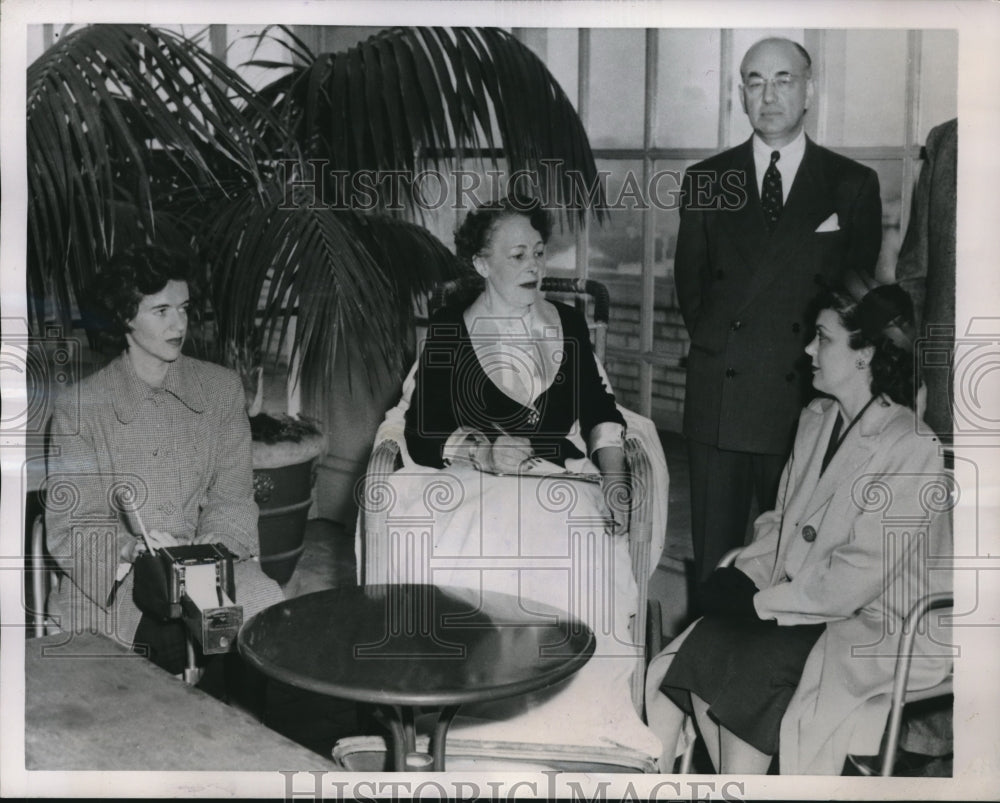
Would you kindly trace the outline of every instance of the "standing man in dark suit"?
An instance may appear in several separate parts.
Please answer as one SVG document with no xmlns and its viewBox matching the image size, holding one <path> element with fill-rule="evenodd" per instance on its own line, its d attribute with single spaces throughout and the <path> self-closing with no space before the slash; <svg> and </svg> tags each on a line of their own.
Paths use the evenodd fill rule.
<svg viewBox="0 0 1000 803">
<path fill-rule="evenodd" d="M 741 102 L 755 132 L 749 141 L 693 166 L 686 175 L 674 267 L 678 300 L 691 341 L 687 365 L 684 431 L 689 447 L 692 499 L 692 529 L 697 580 L 705 579 L 722 555 L 743 543 L 753 496 L 762 512 L 774 507 L 780 473 L 791 444 L 794 426 L 811 380 L 808 360 L 801 359 L 808 338 L 808 305 L 824 281 L 837 280 L 848 266 L 873 274 L 881 246 L 881 205 L 876 172 L 813 143 L 804 135 L 803 122 L 815 93 L 808 51 L 788 39 L 767 38 L 751 46 L 741 64 Z"/>
</svg>

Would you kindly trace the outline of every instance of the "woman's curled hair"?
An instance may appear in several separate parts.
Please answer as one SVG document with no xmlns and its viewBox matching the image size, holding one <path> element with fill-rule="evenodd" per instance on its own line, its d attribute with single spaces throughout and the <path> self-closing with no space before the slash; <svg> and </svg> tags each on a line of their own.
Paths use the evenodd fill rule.
<svg viewBox="0 0 1000 803">
<path fill-rule="evenodd" d="M 836 312 L 841 323 L 850 334 L 849 346 L 856 351 L 869 346 L 874 349 L 870 363 L 871 377 L 870 389 L 873 396 L 884 395 L 899 404 L 913 408 L 918 379 L 914 369 L 913 342 L 914 320 L 912 300 L 906 291 L 897 284 L 876 285 L 859 299 L 844 288 L 831 288 L 823 291 L 813 304 L 816 314 L 826 308 Z"/>
<path fill-rule="evenodd" d="M 551 214 L 538 199 L 514 194 L 499 200 L 486 203 L 469 212 L 455 234 L 456 253 L 459 259 L 467 265 L 488 246 L 492 235 L 499 223 L 508 217 L 523 216 L 529 219 L 531 225 L 541 236 L 543 242 L 547 242 L 553 227 Z"/>
<path fill-rule="evenodd" d="M 86 327 L 112 337 L 123 348 L 126 334 L 130 328 L 129 323 L 136 315 L 142 298 L 162 291 L 170 280 L 190 282 L 189 260 L 178 253 L 156 246 L 147 245 L 128 248 L 114 255 L 98 273 L 86 301 L 84 314 Z"/>
</svg>

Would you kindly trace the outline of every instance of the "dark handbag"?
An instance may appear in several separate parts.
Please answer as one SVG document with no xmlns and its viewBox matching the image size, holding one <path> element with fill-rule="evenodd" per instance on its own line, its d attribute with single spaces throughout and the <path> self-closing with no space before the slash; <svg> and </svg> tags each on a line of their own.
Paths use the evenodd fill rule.
<svg viewBox="0 0 1000 803">
<path fill-rule="evenodd" d="M 165 622 L 179 618 L 181 613 L 179 604 L 171 604 L 171 570 L 168 562 L 161 557 L 161 553 L 142 552 L 133 562 L 134 581 L 133 586 L 133 600 L 140 611 L 160 622 Z"/>
</svg>

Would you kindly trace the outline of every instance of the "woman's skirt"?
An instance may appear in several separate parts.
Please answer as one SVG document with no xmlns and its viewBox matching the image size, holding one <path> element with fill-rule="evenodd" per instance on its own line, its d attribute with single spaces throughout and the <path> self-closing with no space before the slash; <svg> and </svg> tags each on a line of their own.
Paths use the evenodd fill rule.
<svg viewBox="0 0 1000 803">
<path fill-rule="evenodd" d="M 660 689 L 685 712 L 692 713 L 691 695 L 696 695 L 707 703 L 713 719 L 744 741 L 767 755 L 777 754 L 781 720 L 798 684 L 808 655 L 825 628 L 825 624 L 788 626 L 779 626 L 773 621 L 750 620 L 711 614 L 701 619 L 685 639 L 669 668 Z"/>
</svg>

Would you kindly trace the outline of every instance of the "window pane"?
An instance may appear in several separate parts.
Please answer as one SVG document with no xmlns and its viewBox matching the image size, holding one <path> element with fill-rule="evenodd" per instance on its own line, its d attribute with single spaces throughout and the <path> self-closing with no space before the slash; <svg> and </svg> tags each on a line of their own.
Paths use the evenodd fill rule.
<svg viewBox="0 0 1000 803">
<path fill-rule="evenodd" d="M 642 261 L 642 208 L 645 204 L 645 193 L 642 187 L 642 166 L 639 160 L 597 160 L 597 168 L 604 181 L 608 210 L 603 225 L 593 224 L 590 231 L 590 274 L 639 275 Z"/>
<path fill-rule="evenodd" d="M 901 241 L 900 227 L 902 206 L 902 161 L 898 159 L 863 160 L 862 163 L 872 168 L 878 173 L 882 203 L 882 218 L 883 240 L 877 270 L 877 277 L 884 281 L 893 281 L 895 274 L 895 265 Z"/>
<path fill-rule="evenodd" d="M 35 25 L 27 25 L 27 34 L 26 63 L 30 65 L 45 51 L 44 38 L 44 26 L 40 24 Z M 54 26 L 57 33 L 59 26 Z"/>
<path fill-rule="evenodd" d="M 506 159 L 499 159 L 495 165 L 489 160 L 484 162 L 474 159 L 464 159 L 455 170 L 449 163 L 443 163 L 436 169 L 429 169 L 422 174 L 420 186 L 423 218 L 420 222 L 454 251 L 453 232 L 470 211 L 483 204 L 507 196 L 509 188 Z"/>
<path fill-rule="evenodd" d="M 589 275 L 607 284 L 611 300 L 611 307 L 607 343 L 608 348 L 638 354 L 640 342 L 640 326 L 641 274 L 643 254 L 642 228 L 646 193 L 642 189 L 642 163 L 637 160 L 598 160 L 598 170 L 610 173 L 606 182 L 608 217 L 601 226 L 591 225 Z M 637 361 L 609 357 L 605 364 L 613 387 L 620 402 L 631 409 L 642 409 L 638 394 L 639 384 L 639 365 Z"/>
<path fill-rule="evenodd" d="M 557 219 L 550 237 L 546 245 L 546 274 L 553 276 L 575 278 L 576 274 L 576 235 L 565 222 Z"/>
<path fill-rule="evenodd" d="M 678 366 L 652 365 L 652 382 L 651 417 L 658 428 L 668 428 L 679 432 L 682 427 L 684 394 L 685 386 L 685 369 Z"/>
<path fill-rule="evenodd" d="M 663 29 L 658 32 L 658 48 L 657 117 L 654 129 L 654 145 L 660 147 L 713 147 L 718 140 L 721 36 L 719 30 L 687 30 Z"/>
<path fill-rule="evenodd" d="M 843 82 L 843 138 L 841 144 L 852 146 L 899 145 L 905 141 L 905 111 L 907 64 L 907 31 L 851 30 L 846 33 Z M 837 76 L 830 76 L 831 82 Z"/>
<path fill-rule="evenodd" d="M 923 31 L 922 36 L 922 51 L 920 101 L 920 116 L 918 138 L 920 144 L 924 143 L 931 128 L 957 116 L 957 73 L 958 39 L 956 31 Z"/>
<path fill-rule="evenodd" d="M 679 220 L 679 190 L 684 171 L 693 162 L 661 161 L 656 164 L 657 178 L 657 189 L 653 194 L 653 212 L 657 259 L 654 267 L 655 283 L 653 349 L 659 353 L 669 355 L 676 366 L 686 352 L 688 339 L 677 305 L 673 273 L 674 257 Z M 657 393 L 656 382 L 673 381 L 677 377 L 660 375 L 654 369 L 654 404 Z"/>
<path fill-rule="evenodd" d="M 663 160 L 655 162 L 655 172 L 650 184 L 649 194 L 654 217 L 655 236 L 657 241 L 657 268 L 655 272 L 658 279 L 672 280 L 672 269 L 679 219 L 680 190 L 685 170 L 692 165 L 694 161 Z"/>
<path fill-rule="evenodd" d="M 351 48 L 383 30 L 383 27 L 375 26 L 335 26 L 303 26 L 308 28 L 314 27 L 319 29 L 318 44 L 314 52 L 320 53 L 325 52 L 341 52 Z M 305 40 L 308 44 L 310 40 Z"/>
<path fill-rule="evenodd" d="M 255 25 L 226 25 L 227 42 L 226 61 L 228 66 L 236 70 L 244 80 L 257 90 L 276 80 L 287 71 L 274 68 L 264 68 L 252 66 L 245 66 L 247 61 L 271 61 L 291 64 L 291 55 L 289 50 L 280 43 L 286 40 L 286 35 L 277 28 L 273 28 L 261 39 L 259 35 L 265 26 Z"/>
<path fill-rule="evenodd" d="M 592 147 L 641 147 L 643 136 L 645 34 L 644 30 L 628 29 L 617 30 L 596 29 L 591 32 L 591 55 L 589 95 L 590 105 L 587 126 Z"/>
<path fill-rule="evenodd" d="M 578 108 L 578 42 L 579 38 L 578 29 L 557 28 L 543 30 L 545 44 L 544 51 L 540 53 L 535 43 L 537 36 L 526 40 L 544 62 L 575 108 Z"/>
</svg>

